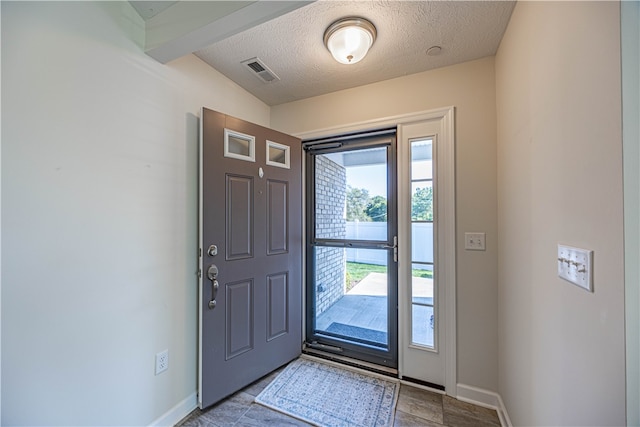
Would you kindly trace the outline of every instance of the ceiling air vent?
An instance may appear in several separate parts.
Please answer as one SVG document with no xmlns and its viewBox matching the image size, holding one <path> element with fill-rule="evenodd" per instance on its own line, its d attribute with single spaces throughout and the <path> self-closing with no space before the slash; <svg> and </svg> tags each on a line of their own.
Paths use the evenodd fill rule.
<svg viewBox="0 0 640 427">
<path fill-rule="evenodd" d="M 241 64 L 247 68 L 250 72 L 264 82 L 269 83 L 273 81 L 280 80 L 278 76 L 265 65 L 259 58 L 255 57 L 247 60 L 242 61 Z"/>
</svg>

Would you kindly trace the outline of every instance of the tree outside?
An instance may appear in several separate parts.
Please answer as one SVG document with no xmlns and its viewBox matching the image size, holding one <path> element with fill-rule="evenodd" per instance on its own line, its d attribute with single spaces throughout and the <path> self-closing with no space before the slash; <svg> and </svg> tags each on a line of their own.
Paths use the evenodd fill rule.
<svg viewBox="0 0 640 427">
<path fill-rule="evenodd" d="M 354 188 L 350 186 L 347 186 L 346 201 L 346 221 L 371 221 L 371 218 L 366 214 L 365 210 L 370 198 L 368 190 L 360 188 Z"/>
<path fill-rule="evenodd" d="M 387 222 L 387 201 L 384 197 L 377 195 L 370 199 L 365 209 L 365 213 L 369 216 L 370 220 L 376 222 Z"/>
<path fill-rule="evenodd" d="M 417 188 L 414 193 L 412 199 L 412 208 L 411 217 L 412 221 L 433 221 L 433 188 L 429 186 L 430 187 Z"/>
<path fill-rule="evenodd" d="M 346 200 L 346 221 L 376 222 L 387 222 L 387 201 L 385 197 L 377 195 L 370 198 L 368 190 L 361 188 L 354 188 L 348 185 Z M 433 187 L 417 188 L 414 193 L 412 199 L 411 217 L 412 221 L 433 221 Z"/>
</svg>

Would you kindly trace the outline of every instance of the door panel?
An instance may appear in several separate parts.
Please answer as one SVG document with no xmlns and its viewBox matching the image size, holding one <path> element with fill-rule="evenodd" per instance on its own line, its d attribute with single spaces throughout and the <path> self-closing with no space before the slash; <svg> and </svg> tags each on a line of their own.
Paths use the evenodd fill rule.
<svg viewBox="0 0 640 427">
<path fill-rule="evenodd" d="M 226 359 L 230 359 L 252 349 L 253 347 L 254 328 L 253 315 L 253 280 L 239 282 L 226 285 L 226 303 L 227 317 L 225 325 L 227 341 L 226 346 L 227 350 Z"/>
<path fill-rule="evenodd" d="M 302 306 L 301 145 L 299 139 L 203 108 L 201 121 L 200 258 L 201 282 L 199 304 L 199 407 L 204 408 L 226 397 L 300 355 L 302 342 Z M 275 147 L 287 156 L 272 154 L 268 162 L 267 151 L 268 146 Z M 218 273 L 213 280 L 208 278 L 210 265 L 216 265 Z M 225 145 L 225 135 L 232 141 Z"/>
<path fill-rule="evenodd" d="M 267 222 L 268 244 L 267 255 L 273 255 L 286 253 L 288 249 L 288 184 L 284 182 L 268 180 L 267 185 L 267 195 L 268 201 Z"/>
<path fill-rule="evenodd" d="M 226 235 L 227 248 L 226 255 L 228 260 L 247 258 L 253 257 L 253 216 L 254 212 L 253 205 L 253 181 L 252 177 L 248 177 L 227 175 L 226 204 L 228 211 L 227 218 Z"/>
<path fill-rule="evenodd" d="M 272 340 L 288 332 L 289 328 L 288 277 L 288 273 L 277 273 L 269 276 L 267 284 L 268 311 L 267 318 L 267 340 Z"/>
</svg>

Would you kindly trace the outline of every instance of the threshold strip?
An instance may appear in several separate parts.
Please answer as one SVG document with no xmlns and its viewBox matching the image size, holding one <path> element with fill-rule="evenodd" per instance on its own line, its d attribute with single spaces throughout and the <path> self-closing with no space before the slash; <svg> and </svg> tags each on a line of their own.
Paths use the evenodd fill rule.
<svg viewBox="0 0 640 427">
<path fill-rule="evenodd" d="M 307 354 L 338 363 L 368 371 L 378 374 L 395 378 L 399 378 L 398 370 L 396 369 L 383 366 L 347 357 L 309 347 L 305 344 L 302 350 L 303 354 Z"/>
</svg>

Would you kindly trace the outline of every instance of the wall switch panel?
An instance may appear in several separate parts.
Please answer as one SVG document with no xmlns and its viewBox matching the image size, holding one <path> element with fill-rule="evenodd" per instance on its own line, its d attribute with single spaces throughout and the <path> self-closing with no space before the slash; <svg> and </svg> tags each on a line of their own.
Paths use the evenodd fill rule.
<svg viewBox="0 0 640 427">
<path fill-rule="evenodd" d="M 473 232 L 465 232 L 465 250 L 470 250 L 485 251 L 485 233 Z"/>
<path fill-rule="evenodd" d="M 559 277 L 568 281 L 593 293 L 592 264 L 593 266 L 593 251 L 562 245 L 558 245 L 557 268 Z"/>
</svg>

